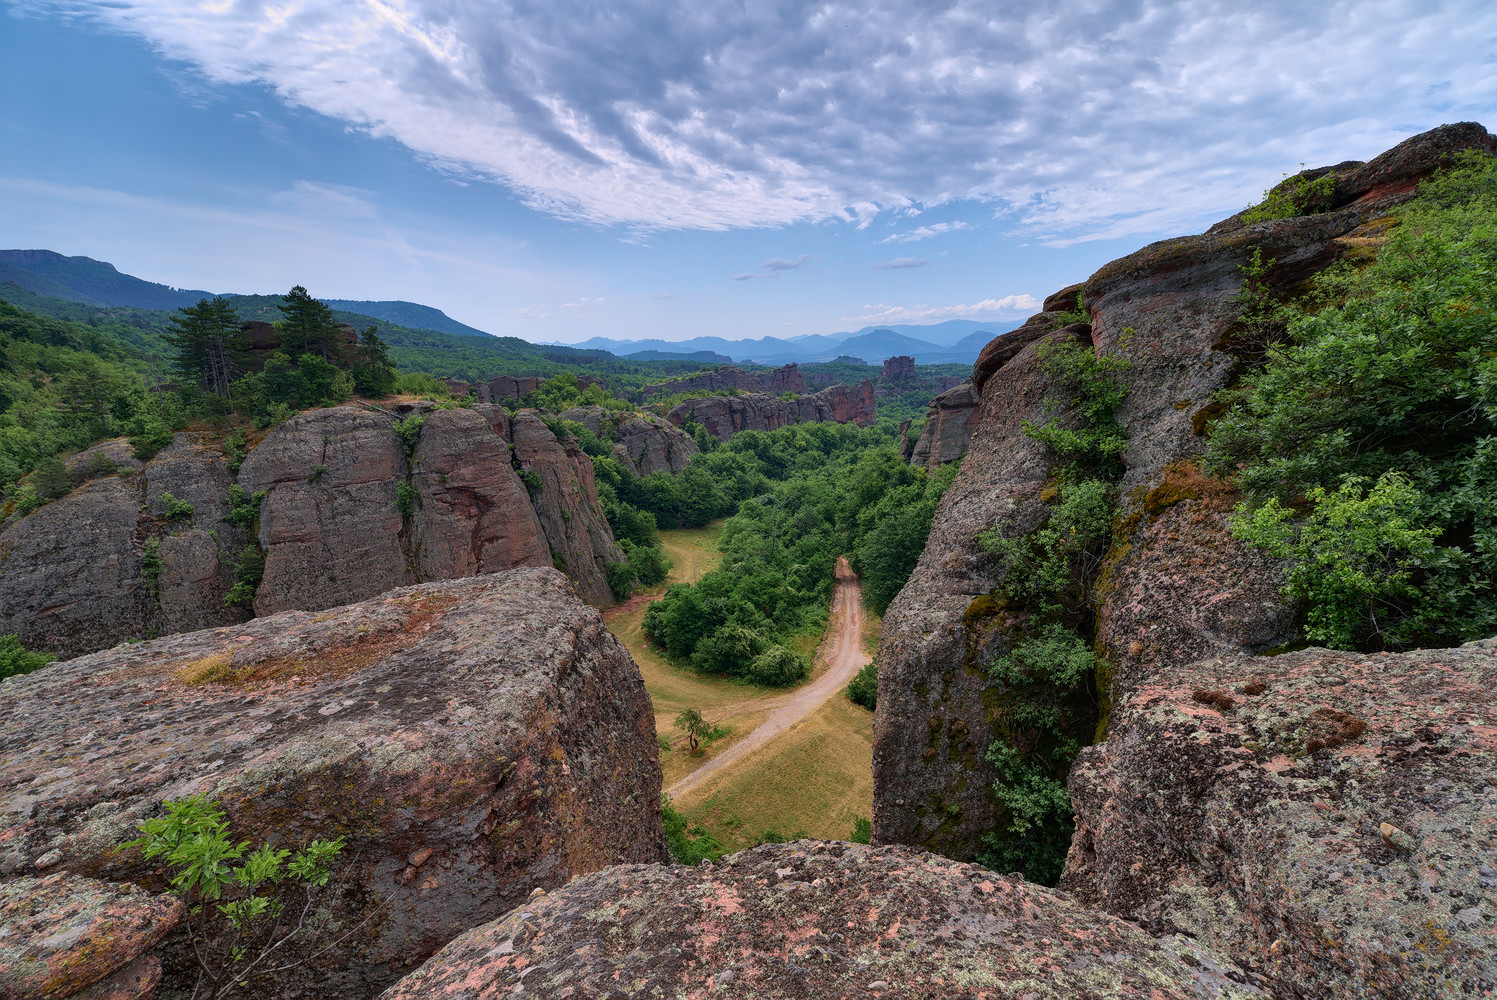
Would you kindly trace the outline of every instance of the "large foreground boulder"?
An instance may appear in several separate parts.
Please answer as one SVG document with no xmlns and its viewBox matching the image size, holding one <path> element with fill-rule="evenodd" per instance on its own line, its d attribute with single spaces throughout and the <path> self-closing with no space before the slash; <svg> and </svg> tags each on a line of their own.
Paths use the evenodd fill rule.
<svg viewBox="0 0 1497 1000">
<path fill-rule="evenodd" d="M 1070 786 L 1078 830 L 1061 884 L 1083 902 L 1135 920 L 1157 933 L 1182 932 L 1270 978 L 1279 995 L 1307 1000 L 1342 998 L 1432 998 L 1494 996 L 1497 984 L 1497 639 L 1456 648 L 1370 656 L 1313 649 L 1275 657 L 1216 658 L 1161 673 L 1115 710 L 1108 741 L 1083 751 L 1072 771 Z"/>
<path fill-rule="evenodd" d="M 318 836 L 345 836 L 332 917 L 348 927 L 368 919 L 359 935 L 324 958 L 322 996 L 368 997 L 454 936 L 515 906 L 535 888 L 559 886 L 575 875 L 620 862 L 653 862 L 666 856 L 659 807 L 661 780 L 651 707 L 636 665 L 561 574 L 547 567 L 403 588 L 361 604 L 316 613 L 288 612 L 229 628 L 180 635 L 81 657 L 0 683 L 0 880 L 63 873 L 165 889 L 163 875 L 136 852 L 113 852 L 162 801 L 205 792 L 224 806 L 233 838 L 295 846 Z"/>
<path fill-rule="evenodd" d="M 519 995 L 550 997 L 777 997 L 1010 998 L 1024 1000 L 1071 998 L 1243 998 L 1266 996 L 1208 950 L 1182 937 L 1153 938 L 1123 921 L 1080 908 L 1060 894 L 978 868 L 902 848 L 874 848 L 831 842 L 801 841 L 783 845 L 764 845 L 700 867 L 622 866 L 587 876 L 460 937 L 385 994 L 383 1000 L 478 1000 Z"/>
</svg>

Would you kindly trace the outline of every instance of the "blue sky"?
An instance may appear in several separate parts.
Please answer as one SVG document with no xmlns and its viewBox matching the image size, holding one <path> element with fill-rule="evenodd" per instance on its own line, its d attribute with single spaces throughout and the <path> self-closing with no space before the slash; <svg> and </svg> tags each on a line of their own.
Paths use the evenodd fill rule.
<svg viewBox="0 0 1497 1000">
<path fill-rule="evenodd" d="M 0 112 L 0 245 L 91 256 L 153 281 L 217 291 L 280 292 L 299 282 L 324 298 L 413 299 L 494 333 L 571 343 L 593 337 L 783 336 L 959 318 L 1015 323 L 1047 294 L 1148 241 L 1197 230 L 1245 205 L 1298 164 L 1368 158 L 1413 133 L 1459 119 L 1497 126 L 1497 4 L 1216 2 L 913 3 L 485 2 L 478 0 L 0 0 L 0 82 L 11 97 Z"/>
</svg>

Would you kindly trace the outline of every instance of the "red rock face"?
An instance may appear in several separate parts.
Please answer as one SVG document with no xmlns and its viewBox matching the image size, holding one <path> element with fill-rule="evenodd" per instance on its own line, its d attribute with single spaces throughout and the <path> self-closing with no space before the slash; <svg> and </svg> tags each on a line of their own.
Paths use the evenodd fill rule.
<svg viewBox="0 0 1497 1000">
<path fill-rule="evenodd" d="M 1457 648 L 1378 656 L 1311 650 L 1269 658 L 1221 656 L 1154 674 L 1116 708 L 1107 741 L 1082 752 L 1069 782 L 1079 824 L 1062 886 L 1087 905 L 1103 907 L 1159 932 L 1181 931 L 1271 979 L 1279 996 L 1388 998 L 1478 996 L 1497 987 L 1497 697 L 1497 640 Z"/>
<path fill-rule="evenodd" d="M 1229 967 L 1216 955 L 1180 937 L 1157 941 L 1126 922 L 1079 908 L 1059 894 L 979 868 L 903 849 L 801 841 L 760 847 L 698 867 L 629 866 L 585 876 L 453 941 L 423 967 L 386 992 L 382 1000 L 490 1000 L 513 995 L 611 997 L 626 983 L 632 995 L 679 997 L 813 997 L 986 998 L 1067 997 L 1244 1000 L 1267 995 L 1226 975 Z"/>
<path fill-rule="evenodd" d="M 910 356 L 898 356 L 884 360 L 880 377 L 880 381 L 886 382 L 907 380 L 915 378 L 915 359 Z"/>
<path fill-rule="evenodd" d="M 161 960 L 148 952 L 170 932 L 183 915 L 183 905 L 175 896 L 153 895 L 134 885 L 109 883 L 58 873 L 39 878 L 23 877 L 0 883 L 0 998 L 78 998 L 151 1000 L 161 979 Z"/>
<path fill-rule="evenodd" d="M 1336 167 L 1338 207 L 1315 215 L 1243 225 L 1236 215 L 1201 235 L 1162 241 L 1100 268 L 1079 290 L 1091 320 L 1057 330 L 1064 312 L 1076 309 L 1077 285 L 1057 291 L 1023 327 L 990 341 L 974 366 L 973 385 L 982 398 L 978 425 L 961 470 L 936 514 L 927 548 L 910 582 L 885 616 L 879 653 L 880 687 L 874 749 L 876 841 L 918 844 L 959 857 L 971 857 L 979 836 L 1004 820 L 990 790 L 996 774 L 983 756 L 997 721 L 984 710 L 988 662 L 1008 648 L 1009 626 L 1000 617 L 967 613 L 1001 581 L 974 538 L 992 528 L 1023 534 L 1041 523 L 1049 509 L 1041 494 L 1051 470 L 1049 457 L 1024 433 L 1023 421 L 1044 422 L 1043 398 L 1056 392 L 1035 363 L 1034 348 L 1047 337 L 1069 337 L 1131 360 L 1128 397 L 1116 415 L 1129 436 L 1118 523 L 1125 528 L 1101 573 L 1099 652 L 1111 666 L 1109 699 L 1124 702 L 1153 674 L 1203 656 L 1260 652 L 1294 639 L 1294 613 L 1278 592 L 1278 568 L 1228 539 L 1221 509 L 1208 510 L 1209 500 L 1184 496 L 1150 506 L 1203 450 L 1202 415 L 1239 367 L 1227 335 L 1238 317 L 1242 269 L 1255 248 L 1277 261 L 1267 280 L 1285 290 L 1319 271 L 1380 228 L 1383 215 L 1412 193 L 1414 184 L 1462 149 L 1492 149 L 1495 141 L 1478 125 L 1447 126 L 1411 139 L 1368 163 Z"/>
<path fill-rule="evenodd" d="M 970 383 L 965 383 L 934 398 L 930 405 L 926 422 L 918 438 L 909 444 L 906 456 L 911 464 L 933 471 L 943 464 L 963 457 L 968 449 L 979 413 L 981 400 Z"/>
<path fill-rule="evenodd" d="M 771 430 L 801 422 L 833 421 L 867 426 L 876 419 L 876 401 L 872 382 L 865 381 L 859 386 L 834 385 L 817 393 L 789 401 L 761 394 L 715 397 L 703 397 L 685 400 L 670 411 L 666 418 L 677 427 L 684 426 L 688 421 L 700 424 L 716 439 L 725 440 L 742 430 Z"/>
<path fill-rule="evenodd" d="M 290 612 L 237 626 L 118 647 L 6 681 L 0 708 L 0 744 L 8 748 L 0 799 L 0 877 L 11 881 L 44 870 L 166 889 L 154 863 L 111 850 L 165 799 L 206 792 L 223 804 L 234 839 L 299 844 L 317 836 L 346 835 L 349 844 L 335 870 L 334 917 L 349 927 L 368 917 L 366 929 L 331 957 L 315 982 L 317 996 L 368 997 L 459 933 L 509 910 L 537 887 L 552 888 L 581 873 L 620 862 L 653 862 L 666 857 L 658 807 L 661 783 L 651 704 L 629 654 L 555 569 L 525 570 L 397 590 L 370 602 L 316 613 Z M 171 951 L 167 970 L 191 966 Z"/>
</svg>

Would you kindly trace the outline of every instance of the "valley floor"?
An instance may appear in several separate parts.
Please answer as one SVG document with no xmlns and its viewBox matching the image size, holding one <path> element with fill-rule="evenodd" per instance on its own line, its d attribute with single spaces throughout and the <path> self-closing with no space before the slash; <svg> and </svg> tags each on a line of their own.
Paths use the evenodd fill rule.
<svg viewBox="0 0 1497 1000">
<path fill-rule="evenodd" d="M 870 660 L 879 624 L 863 612 L 856 575 L 841 561 L 829 624 L 808 682 L 789 693 L 712 677 L 672 666 L 647 644 L 641 629 L 646 606 L 666 589 L 659 587 L 603 613 L 607 626 L 624 642 L 639 665 L 655 710 L 658 733 L 674 745 L 661 753 L 665 788 L 688 821 L 704 826 L 731 848 L 757 843 L 767 831 L 784 836 L 800 834 L 827 839 L 847 839 L 857 818 L 871 816 L 872 713 L 850 702 L 842 693 L 854 673 Z M 695 581 L 715 566 L 720 522 L 704 529 L 661 531 L 663 548 L 675 563 L 666 584 Z M 673 723 L 679 711 L 697 708 L 708 721 L 731 731 L 696 758 L 689 755 Z"/>
</svg>

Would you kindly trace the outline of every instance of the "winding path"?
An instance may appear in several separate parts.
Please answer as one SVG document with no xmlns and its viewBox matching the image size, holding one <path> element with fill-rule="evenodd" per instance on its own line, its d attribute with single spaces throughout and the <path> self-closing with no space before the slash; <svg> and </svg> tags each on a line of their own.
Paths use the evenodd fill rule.
<svg viewBox="0 0 1497 1000">
<path fill-rule="evenodd" d="M 666 789 L 667 795 L 678 797 L 721 769 L 742 760 L 813 713 L 831 697 L 841 691 L 870 659 L 862 652 L 861 637 L 865 617 L 861 602 L 859 580 L 844 557 L 839 557 L 836 566 L 836 578 L 827 632 L 818 654 L 828 665 L 824 672 L 812 682 L 790 693 L 763 700 L 762 707 L 771 711 L 764 722 L 745 737 Z"/>
</svg>

